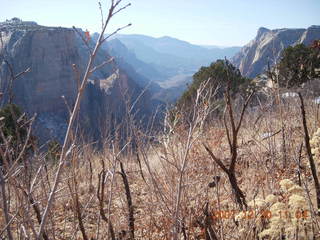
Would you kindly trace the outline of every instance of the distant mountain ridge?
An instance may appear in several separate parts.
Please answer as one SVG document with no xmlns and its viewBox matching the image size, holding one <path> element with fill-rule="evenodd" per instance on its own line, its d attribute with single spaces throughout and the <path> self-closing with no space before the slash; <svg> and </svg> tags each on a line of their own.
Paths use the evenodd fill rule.
<svg viewBox="0 0 320 240">
<path fill-rule="evenodd" d="M 156 38 L 144 35 L 134 34 L 128 35 L 118 34 L 107 43 L 105 48 L 113 55 L 127 63 L 138 73 L 151 81 L 160 85 L 165 90 L 161 90 L 156 94 L 159 99 L 163 98 L 171 102 L 176 100 L 183 92 L 186 88 L 186 84 L 191 82 L 193 74 L 199 70 L 201 66 L 206 66 L 218 59 L 229 58 L 233 56 L 241 47 L 230 47 L 222 48 L 213 46 L 209 47 L 200 46 L 189 43 L 185 41 L 167 36 Z M 97 34 L 92 34 L 93 38 L 97 38 Z"/>
<path fill-rule="evenodd" d="M 306 29 L 301 28 L 291 29 L 287 28 L 271 30 L 263 27 L 259 28 L 256 37 L 249 43 L 242 48 L 230 61 L 240 70 L 242 74 L 248 77 L 255 77 L 260 74 L 267 70 L 268 64 L 272 66 L 279 60 L 282 50 L 288 47 L 301 43 L 308 45 L 312 43 L 315 39 L 320 39 L 320 26 L 313 25 Z"/>
<path fill-rule="evenodd" d="M 241 47 L 221 48 L 208 48 L 201 46 L 192 44 L 188 42 L 167 36 L 156 38 L 143 35 L 134 34 L 132 35 L 125 35 L 119 34 L 114 37 L 118 39 L 130 50 L 136 54 L 137 58 L 147 63 L 151 63 L 161 67 L 170 69 L 174 68 L 174 69 L 178 68 L 183 71 L 196 71 L 201 67 L 209 64 L 217 59 L 226 57 L 229 58 L 239 51 Z"/>
</svg>

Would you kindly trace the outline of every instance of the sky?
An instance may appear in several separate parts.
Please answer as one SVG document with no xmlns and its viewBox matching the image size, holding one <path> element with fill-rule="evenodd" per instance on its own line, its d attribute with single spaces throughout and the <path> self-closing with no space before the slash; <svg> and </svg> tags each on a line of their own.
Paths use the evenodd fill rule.
<svg viewBox="0 0 320 240">
<path fill-rule="evenodd" d="M 122 0 L 122 6 L 130 2 L 132 5 L 118 14 L 113 18 L 107 31 L 111 32 L 119 27 L 132 23 L 131 27 L 122 31 L 123 34 L 142 34 L 155 37 L 170 36 L 196 44 L 203 45 L 234 46 L 243 46 L 255 37 L 259 27 L 265 27 L 270 29 L 283 28 L 306 28 L 312 25 L 320 25 L 320 0 L 130 0 Z M 0 0 L 0 21 L 17 17 L 23 20 L 32 20 L 41 25 L 70 27 L 75 26 L 91 32 L 97 32 L 101 30 L 101 18 L 97 0 Z M 105 14 L 107 13 L 110 2 L 109 0 L 100 0 Z"/>
</svg>

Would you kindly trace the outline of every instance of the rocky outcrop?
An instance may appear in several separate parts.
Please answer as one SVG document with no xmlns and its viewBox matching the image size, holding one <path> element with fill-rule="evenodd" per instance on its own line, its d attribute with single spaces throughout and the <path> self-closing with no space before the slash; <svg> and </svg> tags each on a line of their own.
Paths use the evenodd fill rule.
<svg viewBox="0 0 320 240">
<path fill-rule="evenodd" d="M 241 51 L 232 58 L 231 61 L 241 72 L 245 76 L 253 78 L 267 70 L 269 63 L 271 67 L 278 61 L 282 50 L 290 46 L 295 45 L 301 43 L 308 45 L 317 39 L 320 39 L 320 26 L 312 26 L 306 29 L 280 29 L 270 30 L 266 28 L 259 28 L 256 38 L 249 43 L 241 49 Z"/>
<path fill-rule="evenodd" d="M 140 60 L 136 58 L 135 54 L 128 50 L 125 45 L 121 43 L 118 39 L 114 39 L 109 41 L 102 45 L 102 48 L 107 51 L 110 55 L 115 57 L 116 64 L 126 71 L 128 75 L 133 76 L 138 84 L 143 88 L 147 87 L 153 95 L 157 93 L 163 89 L 156 83 L 156 79 L 161 78 L 161 73 L 158 72 L 152 65 L 145 63 Z"/>
<path fill-rule="evenodd" d="M 31 22 L 12 22 L 0 23 L 1 38 L 0 45 L 0 86 L 3 93 L 2 104 L 8 102 L 10 89 L 11 74 L 9 64 L 13 69 L 14 73 L 19 73 L 29 67 L 31 71 L 14 80 L 12 90 L 14 97 L 13 101 L 30 115 L 37 114 L 35 129 L 36 133 L 42 141 L 50 139 L 57 139 L 62 142 L 66 128 L 69 114 L 68 110 L 74 103 L 79 82 L 74 67 L 78 69 L 80 76 L 84 71 L 89 56 L 87 47 L 73 29 L 40 26 Z M 129 104 L 134 102 L 143 90 L 124 70 L 115 65 L 107 65 L 94 72 L 90 77 L 81 106 L 81 113 L 77 122 L 82 126 L 83 134 L 91 137 L 95 140 L 100 139 L 105 133 L 112 132 L 114 125 L 122 121 Z M 147 121 L 148 116 L 152 115 L 153 105 L 147 90 L 139 99 L 133 110 L 136 114 L 136 119 L 140 121 Z M 102 48 L 96 59 L 96 65 L 111 57 Z"/>
</svg>

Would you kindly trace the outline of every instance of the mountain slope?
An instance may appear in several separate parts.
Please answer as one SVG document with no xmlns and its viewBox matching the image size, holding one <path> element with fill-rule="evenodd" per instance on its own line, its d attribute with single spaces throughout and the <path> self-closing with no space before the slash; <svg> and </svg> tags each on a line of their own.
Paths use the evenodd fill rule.
<svg viewBox="0 0 320 240">
<path fill-rule="evenodd" d="M 278 61 L 282 50 L 289 46 L 295 45 L 301 43 L 308 45 L 313 41 L 320 38 L 320 26 L 312 26 L 306 29 L 280 29 L 270 30 L 266 28 L 260 28 L 257 33 L 257 37 L 248 44 L 242 48 L 240 52 L 233 57 L 231 61 L 235 66 L 239 68 L 242 74 L 248 77 L 255 77 L 260 74 L 267 70 L 268 63 L 272 66 Z"/>
<path fill-rule="evenodd" d="M 120 35 L 120 34 L 115 37 L 126 45 L 128 49 L 133 51 L 139 59 L 147 63 L 155 64 L 156 66 L 171 69 L 176 69 L 184 71 L 197 71 L 201 66 L 209 64 L 217 59 L 226 57 L 229 58 L 233 56 L 240 48 L 235 47 L 231 48 L 213 48 L 209 49 L 201 46 L 191 44 L 185 41 L 166 36 L 165 37 L 157 38 L 137 34 L 131 35 Z"/>
<path fill-rule="evenodd" d="M 137 73 L 158 84 L 163 88 L 155 92 L 156 98 L 171 102 L 175 101 L 183 92 L 186 88 L 186 85 L 192 81 L 193 74 L 199 70 L 201 66 L 205 66 L 219 58 L 229 58 L 235 54 L 240 48 L 236 47 L 225 48 L 210 46 L 210 48 L 191 44 L 185 41 L 166 36 L 159 38 L 155 38 L 148 36 L 136 34 L 130 35 L 117 34 L 112 40 L 105 44 L 110 54 L 116 56 L 121 59 L 123 63 L 122 66 L 129 64 Z M 93 34 L 93 38 L 97 38 L 97 34 Z"/>
<path fill-rule="evenodd" d="M 36 127 L 37 135 L 43 140 L 54 138 L 62 141 L 67 125 L 68 115 L 68 106 L 74 105 L 78 85 L 76 73 L 73 69 L 75 65 L 80 73 L 84 72 L 89 55 L 88 50 L 76 33 L 71 29 L 56 27 L 45 27 L 25 22 L 6 22 L 0 24 L 2 39 L 0 46 L 0 86 L 4 95 L 2 104 L 8 101 L 8 87 L 10 83 L 10 70 L 6 60 L 12 65 L 15 73 L 19 73 L 30 66 L 31 72 L 25 74 L 14 81 L 13 86 L 14 102 L 19 105 L 30 115 L 37 114 Z M 79 121 L 89 136 L 96 140 L 101 138 L 103 134 L 113 131 L 113 124 L 119 123 L 126 114 L 127 100 L 132 103 L 140 96 L 144 89 L 135 81 L 134 76 L 130 76 L 116 65 L 107 65 L 94 72 L 90 77 L 81 106 Z M 137 112 L 136 117 L 138 121 L 146 121 L 148 116 L 152 115 L 153 107 L 149 92 L 145 91 L 135 106 L 132 112 Z M 111 57 L 102 48 L 96 57 L 95 66 Z"/>
<path fill-rule="evenodd" d="M 142 75 L 148 78 L 153 81 L 157 81 L 166 77 L 168 77 L 166 75 L 161 72 L 160 72 L 151 64 L 146 63 L 138 59 L 135 54 L 126 47 L 121 41 L 117 39 L 113 39 L 103 46 L 110 54 L 110 55 L 115 56 L 119 59 L 124 62 L 126 62 L 132 66 L 137 73 Z"/>
<path fill-rule="evenodd" d="M 117 39 L 114 39 L 104 43 L 101 47 L 110 55 L 114 57 L 116 62 L 119 67 L 126 71 L 129 75 L 134 77 L 135 81 L 143 88 L 147 87 L 153 93 L 160 91 L 161 87 L 156 83 L 157 80 L 165 77 L 159 72 L 151 65 L 144 62 L 136 58 L 135 54 L 127 49 L 128 48 Z M 93 34 L 92 37 L 93 41 L 95 41 L 99 38 L 97 34 Z"/>
</svg>

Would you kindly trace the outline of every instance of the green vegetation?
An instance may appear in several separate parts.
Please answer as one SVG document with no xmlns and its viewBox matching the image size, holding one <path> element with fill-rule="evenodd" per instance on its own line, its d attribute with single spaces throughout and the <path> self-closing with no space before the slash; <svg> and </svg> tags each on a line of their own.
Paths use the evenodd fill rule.
<svg viewBox="0 0 320 240">
<path fill-rule="evenodd" d="M 0 114 L 1 134 L 0 143 L 1 153 L 8 151 L 10 156 L 6 155 L 7 159 L 13 159 L 17 158 L 23 148 L 25 141 L 29 143 L 34 140 L 31 138 L 27 139 L 28 131 L 28 124 L 25 124 L 25 119 L 18 106 L 14 104 L 8 104 L 0 109 Z M 0 155 L 0 167 L 3 163 L 3 155 Z M 29 144 L 26 149 L 29 149 Z M 9 151 L 10 148 L 14 151 Z"/>
<path fill-rule="evenodd" d="M 225 60 L 218 60 L 207 67 L 201 67 L 199 71 L 193 75 L 193 81 L 191 84 L 179 100 L 177 104 L 178 107 L 182 107 L 190 106 L 196 96 L 197 91 L 201 84 L 210 79 L 206 88 L 214 90 L 218 89 L 216 96 L 211 96 L 211 101 L 216 101 L 222 98 L 225 88 L 230 80 L 230 88 L 232 94 L 240 93 L 241 94 L 245 94 L 249 86 L 251 86 L 251 81 L 247 78 L 242 76 L 239 70 L 232 65 L 229 61 Z"/>
<path fill-rule="evenodd" d="M 2 124 L 3 124 L 2 129 L 4 135 L 7 139 L 10 135 L 13 139 L 13 142 L 17 142 L 18 138 L 23 139 L 26 137 L 27 133 L 27 129 L 22 127 L 18 127 L 17 121 L 22 115 L 21 111 L 17 105 L 13 104 L 8 104 L 1 108 L 0 111 L 0 116 Z M 2 143 L 3 141 L 1 138 L 0 142 Z"/>
<path fill-rule="evenodd" d="M 272 71 L 273 77 L 278 73 L 279 86 L 287 88 L 298 86 L 305 82 L 320 76 L 319 70 L 317 71 L 320 67 L 320 49 L 319 40 L 314 42 L 313 46 L 306 46 L 302 44 L 299 44 L 295 46 L 291 46 L 287 48 L 283 51 L 281 55 L 281 59 L 276 69 Z"/>
<path fill-rule="evenodd" d="M 48 143 L 48 148 L 46 158 L 47 161 L 50 161 L 55 162 L 59 160 L 61 150 L 61 146 L 59 142 L 55 140 L 53 140 Z"/>
</svg>

